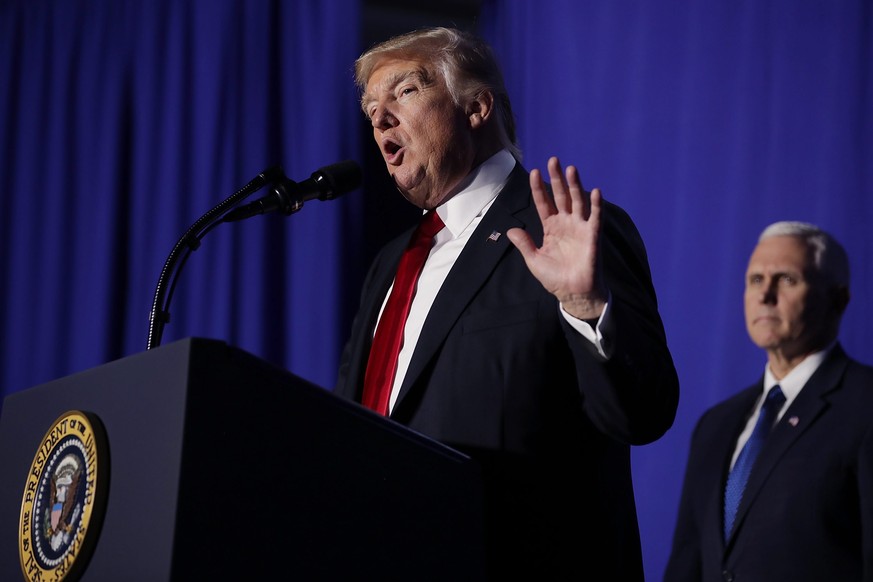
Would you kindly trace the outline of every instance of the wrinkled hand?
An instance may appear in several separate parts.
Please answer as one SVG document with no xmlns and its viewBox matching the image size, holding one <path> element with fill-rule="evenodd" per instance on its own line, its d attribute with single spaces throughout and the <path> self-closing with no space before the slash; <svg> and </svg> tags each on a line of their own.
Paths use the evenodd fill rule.
<svg viewBox="0 0 873 582">
<path fill-rule="evenodd" d="M 539 170 L 531 170 L 530 177 L 532 195 L 543 226 L 544 235 L 542 246 L 537 248 L 529 234 L 520 228 L 511 229 L 506 233 L 511 242 L 518 248 L 531 272 L 561 303 L 565 311 L 578 319 L 596 319 L 602 314 L 608 296 L 603 279 L 599 256 L 602 200 L 599 189 L 594 189 L 589 195 L 584 191 L 575 166 L 568 166 L 564 176 L 559 160 L 552 156 L 547 164 L 554 198 L 548 195 Z"/>
</svg>

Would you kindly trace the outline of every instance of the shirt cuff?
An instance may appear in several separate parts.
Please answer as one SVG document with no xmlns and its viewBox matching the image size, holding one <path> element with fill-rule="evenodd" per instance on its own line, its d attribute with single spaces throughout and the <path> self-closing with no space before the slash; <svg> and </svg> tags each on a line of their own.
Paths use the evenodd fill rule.
<svg viewBox="0 0 873 582">
<path fill-rule="evenodd" d="M 611 294 L 607 297 L 607 302 L 600 316 L 596 321 L 592 320 L 582 320 L 575 317 L 566 312 L 559 302 L 559 309 L 561 314 L 571 327 L 592 344 L 600 355 L 608 360 L 611 355 L 611 342 L 609 342 L 608 333 L 604 334 L 604 330 L 609 330 L 611 298 Z"/>
</svg>

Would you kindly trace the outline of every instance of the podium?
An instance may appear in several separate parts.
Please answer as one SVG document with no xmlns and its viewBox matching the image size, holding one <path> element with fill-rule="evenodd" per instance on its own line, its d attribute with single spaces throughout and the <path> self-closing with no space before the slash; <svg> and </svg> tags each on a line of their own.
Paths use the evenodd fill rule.
<svg viewBox="0 0 873 582">
<path fill-rule="evenodd" d="M 47 482 L 32 475 L 40 449 L 47 448 L 53 424 L 70 411 L 83 411 L 105 435 L 97 466 L 97 500 L 86 535 L 72 562 L 82 580 L 169 580 L 442 581 L 483 580 L 484 575 L 481 475 L 471 458 L 216 339 L 188 338 L 7 396 L 0 420 L 0 580 L 25 580 L 19 558 L 27 488 Z M 61 519 L 41 505 L 29 525 L 46 528 Z"/>
</svg>

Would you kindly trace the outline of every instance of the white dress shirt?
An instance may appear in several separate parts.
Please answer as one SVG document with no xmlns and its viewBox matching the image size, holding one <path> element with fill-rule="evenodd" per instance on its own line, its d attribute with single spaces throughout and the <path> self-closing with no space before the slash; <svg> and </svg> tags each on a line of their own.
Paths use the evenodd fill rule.
<svg viewBox="0 0 873 582">
<path fill-rule="evenodd" d="M 502 150 L 484 162 L 470 173 L 459 186 L 459 191 L 435 210 L 446 226 L 435 237 L 434 242 L 419 278 L 404 330 L 404 335 L 389 403 L 389 412 L 393 408 L 425 320 L 438 292 L 464 247 L 505 184 L 516 163 L 514 157 L 506 150 Z M 606 308 L 594 330 L 587 322 L 571 317 L 562 308 L 561 312 L 574 328 L 595 345 L 601 354 L 605 355 L 602 345 L 603 335 L 600 330 L 606 320 Z M 381 308 L 390 294 L 390 288 Z"/>
<path fill-rule="evenodd" d="M 777 381 L 768 364 L 765 368 L 764 379 L 764 388 L 757 401 L 743 431 L 738 438 L 732 459 L 730 467 L 732 469 L 743 447 L 750 437 L 759 416 L 764 401 L 764 397 L 774 385 L 779 385 L 786 399 L 778 413 L 774 425 L 778 422 L 791 405 L 810 378 L 820 366 L 833 347 L 832 345 L 824 350 L 809 355 L 783 378 Z"/>
</svg>

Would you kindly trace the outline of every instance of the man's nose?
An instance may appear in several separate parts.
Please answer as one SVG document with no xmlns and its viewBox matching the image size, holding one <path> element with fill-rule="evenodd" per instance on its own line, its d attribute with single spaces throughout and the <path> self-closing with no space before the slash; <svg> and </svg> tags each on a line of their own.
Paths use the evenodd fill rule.
<svg viewBox="0 0 873 582">
<path fill-rule="evenodd" d="M 371 123 L 374 128 L 383 131 L 397 125 L 397 119 L 389 109 L 384 105 L 379 105 L 371 118 Z"/>
<path fill-rule="evenodd" d="M 764 287 L 762 297 L 761 299 L 763 303 L 768 304 L 776 304 L 778 295 L 777 290 L 778 281 L 774 280 Z"/>
</svg>

